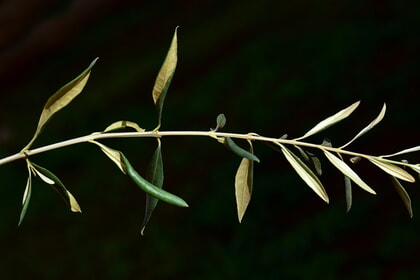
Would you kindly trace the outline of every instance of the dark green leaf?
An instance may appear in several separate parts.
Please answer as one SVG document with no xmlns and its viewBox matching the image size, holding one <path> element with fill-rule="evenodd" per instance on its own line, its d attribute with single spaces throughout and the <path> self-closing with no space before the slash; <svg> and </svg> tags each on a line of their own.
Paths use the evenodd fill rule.
<svg viewBox="0 0 420 280">
<path fill-rule="evenodd" d="M 351 209 L 352 205 L 352 189 L 351 180 L 348 176 L 344 176 L 345 188 L 346 206 L 346 210 L 347 214 Z"/>
<path fill-rule="evenodd" d="M 226 147 L 237 155 L 243 158 L 246 158 L 253 161 L 260 162 L 258 158 L 253 154 L 245 150 L 237 145 L 230 137 L 226 137 L 224 143 Z"/>
</svg>

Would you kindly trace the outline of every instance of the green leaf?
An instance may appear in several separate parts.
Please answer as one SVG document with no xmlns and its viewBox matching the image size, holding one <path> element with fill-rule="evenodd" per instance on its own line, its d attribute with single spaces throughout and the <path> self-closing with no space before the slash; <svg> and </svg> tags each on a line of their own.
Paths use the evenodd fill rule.
<svg viewBox="0 0 420 280">
<path fill-rule="evenodd" d="M 32 189 L 32 174 L 29 161 L 27 161 L 28 175 L 28 177 L 26 187 L 24 192 L 22 204 L 22 208 L 19 221 L 18 226 L 20 226 L 26 214 L 27 209 L 30 201 Z"/>
<path fill-rule="evenodd" d="M 80 207 L 77 201 L 74 197 L 67 189 L 59 178 L 54 174 L 50 171 L 32 162 L 31 161 L 31 165 L 36 169 L 37 174 L 41 174 L 46 177 L 50 179 L 49 180 L 53 182 L 53 184 L 51 184 L 47 183 L 52 186 L 54 190 L 56 190 L 63 199 L 66 204 L 68 205 L 72 212 L 82 212 Z"/>
<path fill-rule="evenodd" d="M 402 185 L 398 180 L 398 179 L 393 176 L 389 176 L 391 177 L 391 180 L 397 192 L 401 198 L 411 218 L 413 217 L 413 212 L 411 204 L 411 200 L 408 194 L 405 189 Z"/>
<path fill-rule="evenodd" d="M 240 224 L 251 199 L 253 184 L 253 161 L 243 157 L 240 164 L 235 177 L 235 193 L 237 208 L 238 219 Z M 252 143 L 250 142 L 250 153 L 253 153 Z"/>
<path fill-rule="evenodd" d="M 64 86 L 48 99 L 44 107 L 40 117 L 36 131 L 33 137 L 29 143 L 21 150 L 24 151 L 28 150 L 39 135 L 50 118 L 57 112 L 69 104 L 73 99 L 79 95 L 85 86 L 89 78 L 92 68 L 96 62 L 98 58 L 96 58 L 82 73 L 73 80 Z"/>
<path fill-rule="evenodd" d="M 338 169 L 345 175 L 349 177 L 349 178 L 363 189 L 368 192 L 373 194 L 377 193 L 367 185 L 350 167 L 343 161 L 331 153 L 325 150 L 324 149 L 324 153 L 327 159 Z"/>
<path fill-rule="evenodd" d="M 89 140 L 89 142 L 95 144 L 101 148 L 105 155 L 113 161 L 124 174 L 126 174 L 126 167 L 125 167 L 121 157 L 121 152 L 106 146 L 101 143 L 94 140 Z"/>
<path fill-rule="evenodd" d="M 347 214 L 351 209 L 352 205 L 352 189 L 351 180 L 348 176 L 344 176 L 345 188 L 346 206 L 346 210 Z"/>
<path fill-rule="evenodd" d="M 318 178 L 307 165 L 303 163 L 303 161 L 294 154 L 283 145 L 278 143 L 275 143 L 281 147 L 281 150 L 288 161 L 298 174 L 313 191 L 327 203 L 329 203 L 329 199 L 327 194 L 322 184 Z"/>
<path fill-rule="evenodd" d="M 160 188 L 154 185 L 139 175 L 125 156 L 125 155 L 121 153 L 122 162 L 123 162 L 126 169 L 126 173 L 139 187 L 141 189 L 148 194 L 158 199 L 171 204 L 181 207 L 188 207 L 188 205 L 183 199 Z"/>
<path fill-rule="evenodd" d="M 214 129 L 212 129 L 210 130 L 215 132 L 218 131 L 218 130 L 223 128 L 226 124 L 226 118 L 224 114 L 219 114 L 216 119 L 216 128 Z"/>
<path fill-rule="evenodd" d="M 415 146 L 417 147 L 414 147 L 402 150 L 402 151 L 392 154 L 388 155 L 384 155 L 380 157 L 391 157 L 407 153 L 410 153 L 420 151 L 420 146 Z"/>
<path fill-rule="evenodd" d="M 306 138 L 319 132 L 333 125 L 346 118 L 357 108 L 361 101 L 357 101 L 357 102 L 333 115 L 325 119 L 319 123 L 317 125 L 307 132 L 301 137 L 294 139 L 298 140 Z"/>
<path fill-rule="evenodd" d="M 260 161 L 254 154 L 247 151 L 237 145 L 230 137 L 226 137 L 224 143 L 227 148 L 237 155 L 243 158 L 246 158 L 253 161 L 260 162 Z"/>
<path fill-rule="evenodd" d="M 158 145 L 153 155 L 150 164 L 149 162 L 148 172 L 146 177 L 148 181 L 157 187 L 162 189 L 164 179 L 163 164 L 162 154 L 161 149 L 161 141 L 157 137 Z M 147 224 L 152 214 L 158 203 L 158 199 L 150 195 L 146 194 L 146 203 L 145 214 L 144 219 L 142 225 L 141 234 L 144 235 L 144 231 Z"/>
<path fill-rule="evenodd" d="M 397 166 L 387 162 L 380 158 L 368 158 L 368 160 L 374 164 L 387 173 L 394 177 L 396 177 L 405 181 L 411 182 L 415 182 L 415 178 L 413 176 L 403 169 Z"/>
<path fill-rule="evenodd" d="M 136 123 L 129 121 L 117 121 L 108 126 L 103 132 L 109 132 L 127 128 L 131 128 L 138 132 L 142 132 L 146 131 L 142 128 Z"/>
<path fill-rule="evenodd" d="M 176 68 L 177 62 L 177 32 L 178 26 L 175 30 L 171 44 L 166 57 L 162 66 L 157 76 L 152 93 L 153 98 L 158 114 L 158 125 L 155 130 L 159 129 L 161 125 L 161 119 L 163 106 L 166 95 L 174 74 Z"/>
<path fill-rule="evenodd" d="M 363 129 L 351 140 L 340 148 L 341 149 L 345 148 L 347 146 L 353 142 L 355 140 L 370 130 L 375 126 L 382 120 L 385 115 L 386 109 L 386 105 L 385 102 L 378 116 L 367 126 Z"/>
</svg>

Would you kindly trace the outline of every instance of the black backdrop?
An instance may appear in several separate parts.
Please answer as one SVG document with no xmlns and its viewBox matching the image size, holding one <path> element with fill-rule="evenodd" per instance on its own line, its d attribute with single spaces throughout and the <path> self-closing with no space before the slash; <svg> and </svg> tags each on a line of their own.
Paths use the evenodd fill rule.
<svg viewBox="0 0 420 280">
<path fill-rule="evenodd" d="M 151 95 L 154 79 L 163 60 L 175 27 L 179 25 L 179 60 L 177 70 L 165 103 L 162 130 L 206 130 L 214 126 L 217 114 L 224 112 L 228 120 L 225 131 L 252 132 L 275 137 L 288 133 L 291 137 L 298 136 L 322 119 L 358 100 L 363 102 L 352 117 L 322 134 L 312 137 L 311 141 L 320 143 L 325 136 L 338 145 L 349 140 L 376 116 L 385 101 L 389 107 L 383 123 L 350 146 L 354 150 L 374 154 L 390 153 L 418 144 L 418 52 L 419 47 L 418 24 L 420 9 L 416 1 L 249 1 L 119 1 L 103 0 L 55 1 L 6 0 L 0 2 L 0 157 L 19 151 L 32 137 L 43 104 L 49 96 L 79 73 L 96 57 L 100 58 L 83 93 L 51 121 L 34 146 L 38 146 L 101 130 L 113 121 L 123 119 L 135 121 L 148 130 L 154 128 L 156 121 Z M 139 234 L 144 208 L 144 194 L 125 177 L 93 146 L 82 144 L 34 156 L 33 160 L 55 172 L 78 199 L 84 213 L 71 214 L 57 195 L 39 181 L 34 182 L 33 196 L 24 223 L 17 229 L 21 200 L 26 180 L 26 171 L 23 161 L 0 166 L 0 274 L 3 279 L 240 279 L 417 279 L 420 225 L 417 218 L 420 195 L 418 183 L 405 185 L 413 200 L 414 218 L 410 219 L 386 175 L 362 162 L 356 170 L 379 194 L 374 196 L 355 188 L 353 210 L 346 215 L 343 177 L 324 160 L 322 180 L 330 196 L 330 205 L 324 204 L 299 178 L 281 155 L 262 145 L 255 144 L 255 149 L 262 162 L 255 167 L 254 195 L 242 224 L 237 223 L 233 184 L 235 172 L 240 160 L 212 139 L 182 137 L 162 139 L 166 187 L 189 201 L 190 209 L 180 209 L 160 202 L 143 237 Z M 139 171 L 145 171 L 155 145 L 152 139 L 106 140 L 107 145 L 123 150 L 132 160 Z M 406 156 L 418 162 L 418 155 Z"/>
</svg>

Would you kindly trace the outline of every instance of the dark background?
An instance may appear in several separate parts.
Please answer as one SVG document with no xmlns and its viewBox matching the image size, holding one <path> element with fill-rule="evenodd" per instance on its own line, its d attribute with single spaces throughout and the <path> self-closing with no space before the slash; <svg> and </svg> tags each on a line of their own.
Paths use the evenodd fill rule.
<svg viewBox="0 0 420 280">
<path fill-rule="evenodd" d="M 96 56 L 100 58 L 83 93 L 51 121 L 34 146 L 39 146 L 99 131 L 114 121 L 123 119 L 137 122 L 146 129 L 153 129 L 157 123 L 151 95 L 154 80 L 164 58 L 174 30 L 178 24 L 179 54 L 178 68 L 165 103 L 162 130 L 206 130 L 214 126 L 217 114 L 224 112 L 228 120 L 225 131 L 260 134 L 275 137 L 288 133 L 292 138 L 301 135 L 319 121 L 358 100 L 362 100 L 360 107 L 349 119 L 309 140 L 319 144 L 325 136 L 338 146 L 350 139 L 376 116 L 385 101 L 388 106 L 387 115 L 381 124 L 348 148 L 370 154 L 387 154 L 418 145 L 418 63 L 420 10 L 418 1 L 196 1 L 10 0 L 0 2 L 0 158 L 18 152 L 32 137 L 43 105 L 50 95 L 85 69 Z M 354 168 L 379 194 L 373 196 L 355 187 L 353 210 L 346 215 L 343 177 L 322 158 L 324 172 L 322 179 L 332 202 L 327 206 L 300 179 L 281 155 L 260 144 L 255 144 L 255 150 L 262 162 L 256 165 L 253 197 L 242 224 L 237 223 L 233 184 L 235 172 L 240 160 L 212 139 L 189 137 L 163 138 L 165 186 L 188 201 L 190 208 L 184 210 L 160 202 L 143 237 L 139 234 L 144 208 L 144 194 L 114 167 L 95 146 L 82 144 L 34 156 L 32 160 L 56 173 L 77 198 L 83 210 L 82 214 L 70 213 L 53 190 L 36 180 L 28 213 L 21 227 L 17 227 L 27 172 L 23 160 L 0 166 L 0 279 L 365 279 L 418 279 L 420 268 L 418 259 L 420 226 L 418 219 L 420 195 L 419 184 L 403 183 L 413 200 L 414 218 L 410 219 L 386 174 L 363 162 Z M 151 139 L 118 139 L 103 142 L 125 152 L 140 171 L 144 173 L 156 142 Z M 405 157 L 418 162 L 418 154 Z"/>
</svg>

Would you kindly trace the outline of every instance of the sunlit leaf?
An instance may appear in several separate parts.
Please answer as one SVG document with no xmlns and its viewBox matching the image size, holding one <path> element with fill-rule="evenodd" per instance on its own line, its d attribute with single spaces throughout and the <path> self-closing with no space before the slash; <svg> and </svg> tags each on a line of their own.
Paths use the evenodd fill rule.
<svg viewBox="0 0 420 280">
<path fill-rule="evenodd" d="M 151 183 L 157 187 L 162 189 L 164 179 L 163 162 L 161 148 L 161 142 L 158 137 L 158 145 L 155 151 L 149 164 L 148 171 L 146 179 Z M 144 219 L 142 225 L 141 234 L 143 235 L 146 226 L 158 202 L 158 199 L 150 195 L 146 194 L 146 199 L 145 214 Z"/>
<path fill-rule="evenodd" d="M 348 176 L 344 176 L 345 188 L 346 206 L 346 210 L 347 214 L 351 209 L 352 205 L 352 189 L 351 180 Z"/>
<path fill-rule="evenodd" d="M 177 27 L 175 30 L 171 44 L 166 57 L 162 66 L 157 76 L 152 93 L 154 103 L 157 109 L 158 115 L 158 125 L 156 129 L 159 129 L 161 124 L 161 119 L 163 106 L 166 95 L 174 74 L 176 68 L 177 62 L 177 47 L 178 49 L 177 42 Z"/>
<path fill-rule="evenodd" d="M 45 177 L 48 177 L 52 182 L 53 180 L 53 184 L 49 184 L 53 189 L 57 191 L 64 201 L 68 206 L 72 212 L 82 212 L 80 207 L 78 203 L 74 197 L 67 189 L 62 182 L 57 176 L 47 169 L 36 164 L 32 162 L 31 161 L 32 166 L 36 169 L 38 174 L 42 173 Z"/>
<path fill-rule="evenodd" d="M 419 173 L 419 177 L 420 175 L 420 164 L 416 164 L 418 165 L 410 165 L 411 168 L 418 173 Z"/>
<path fill-rule="evenodd" d="M 69 104 L 73 99 L 79 95 L 85 86 L 89 78 L 92 68 L 96 62 L 98 58 L 96 58 L 82 73 L 73 80 L 64 86 L 48 99 L 45 105 L 41 114 L 35 134 L 31 140 L 22 151 L 29 149 L 35 140 L 41 132 L 48 121 L 54 114 Z"/>
<path fill-rule="evenodd" d="M 251 199 L 253 184 L 253 161 L 243 157 L 240 164 L 235 177 L 235 193 L 237 208 L 238 219 L 240 223 L 241 222 L 247 208 Z M 253 149 L 250 141 L 250 153 L 253 153 Z"/>
<path fill-rule="evenodd" d="M 127 128 L 131 128 L 138 132 L 142 132 L 146 131 L 142 128 L 136 123 L 129 121 L 117 121 L 108 126 L 104 131 L 105 132 L 109 132 L 113 131 Z"/>
<path fill-rule="evenodd" d="M 284 146 L 278 143 L 281 148 L 281 150 L 288 161 L 298 174 L 315 193 L 322 198 L 325 202 L 329 203 L 329 199 L 327 194 L 322 184 L 318 178 L 307 165 L 304 164 L 300 158 L 299 158 Z"/>
<path fill-rule="evenodd" d="M 414 147 L 402 150 L 402 151 L 392 154 L 388 155 L 384 155 L 380 157 L 391 157 L 407 153 L 410 153 L 420 151 L 420 146 L 415 146 L 417 147 Z"/>
<path fill-rule="evenodd" d="M 246 158 L 253 161 L 260 162 L 260 161 L 254 154 L 247 151 L 237 145 L 230 137 L 226 137 L 224 143 L 227 148 L 237 155 L 243 158 Z"/>
<path fill-rule="evenodd" d="M 398 180 L 398 179 L 393 176 L 389 176 L 391 177 L 391 180 L 397 192 L 401 198 L 409 214 L 410 218 L 414 217 L 413 216 L 413 212 L 411 204 L 411 200 L 408 194 L 405 189 L 402 185 Z"/>
<path fill-rule="evenodd" d="M 118 167 L 125 175 L 126 173 L 126 169 L 122 160 L 120 152 L 116 150 L 106 146 L 101 143 L 94 140 L 89 140 L 89 142 L 95 144 L 99 146 L 106 156 L 108 156 Z"/>
<path fill-rule="evenodd" d="M 22 204 L 22 208 L 19 221 L 18 226 L 20 226 L 26 214 L 28 206 L 30 201 L 32 189 L 32 174 L 29 161 L 27 161 L 28 175 L 27 183 L 26 186 L 23 197 Z"/>
<path fill-rule="evenodd" d="M 376 158 L 369 158 L 370 163 L 371 162 L 387 173 L 394 177 L 396 177 L 405 181 L 411 182 L 415 182 L 415 178 L 413 176 L 403 169 L 397 166 L 387 162 L 383 161 L 379 158 L 375 159 Z"/>
<path fill-rule="evenodd" d="M 357 101 L 357 102 L 333 115 L 325 119 L 319 123 L 317 125 L 307 132 L 301 137 L 295 139 L 295 140 L 299 140 L 305 138 L 306 138 L 319 132 L 329 127 L 346 118 L 355 110 L 360 103 L 360 101 Z"/>
<path fill-rule="evenodd" d="M 347 143 L 341 147 L 340 147 L 341 149 L 344 148 L 350 144 L 355 140 L 370 130 L 375 126 L 382 120 L 385 115 L 386 109 L 386 105 L 385 102 L 378 116 L 367 126 L 363 129 L 351 140 Z"/>
<path fill-rule="evenodd" d="M 31 164 L 31 169 L 34 173 L 37 176 L 44 182 L 47 184 L 51 185 L 55 183 L 53 180 L 43 174 L 39 171 L 32 165 Z"/>
<path fill-rule="evenodd" d="M 375 194 L 377 193 L 367 185 L 350 167 L 343 161 L 331 153 L 325 150 L 324 149 L 324 153 L 328 160 L 338 169 L 345 175 L 349 177 L 349 178 L 363 189 L 370 193 Z"/>
</svg>

